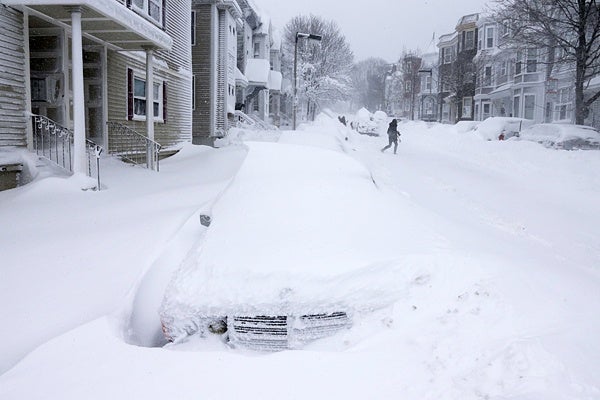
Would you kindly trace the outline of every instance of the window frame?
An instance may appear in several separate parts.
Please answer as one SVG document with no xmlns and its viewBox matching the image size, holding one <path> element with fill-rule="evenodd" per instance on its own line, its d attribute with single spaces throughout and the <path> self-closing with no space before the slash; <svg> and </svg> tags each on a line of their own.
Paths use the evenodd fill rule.
<svg viewBox="0 0 600 400">
<path fill-rule="evenodd" d="M 464 42 L 464 50 L 470 50 L 475 49 L 475 31 L 476 30 L 472 29 L 471 30 L 467 30 L 465 31 Z M 469 34 L 473 34 L 471 40 L 469 40 Z"/>
<path fill-rule="evenodd" d="M 462 114 L 461 118 L 472 118 L 473 116 L 473 97 L 463 97 L 462 100 Z M 468 109 L 468 113 L 466 112 Z"/>
<path fill-rule="evenodd" d="M 147 19 L 160 26 L 164 26 L 164 5 L 162 0 L 131 0 L 131 9 L 135 11 L 142 16 Z M 155 5 L 158 9 L 158 20 L 151 14 L 150 7 L 151 4 Z M 135 2 L 142 2 L 142 6 L 140 6 Z"/>
<path fill-rule="evenodd" d="M 487 26 L 485 30 L 486 39 L 485 43 L 486 45 L 486 49 L 489 49 L 494 47 L 494 40 L 495 42 L 494 32 L 495 30 L 493 26 Z M 491 34 L 490 36 L 490 32 L 491 30 Z M 490 41 L 491 39 L 491 43 L 490 45 Z"/>
<path fill-rule="evenodd" d="M 146 79 L 145 75 L 138 72 L 134 68 L 133 71 L 132 81 L 133 89 L 133 96 L 127 99 L 129 109 L 129 101 L 132 101 L 132 114 L 130 120 L 137 121 L 147 121 L 147 113 L 141 114 L 136 113 L 136 105 L 135 107 L 136 100 L 141 100 L 146 101 L 145 110 L 147 110 L 148 103 L 146 95 Z M 154 79 L 153 83 L 155 87 L 153 92 L 154 98 L 152 103 L 153 105 L 158 104 L 158 114 L 153 115 L 154 122 L 165 123 L 165 92 L 164 94 L 165 86 L 165 81 L 160 79 Z M 136 80 L 144 83 L 144 96 L 136 95 L 135 90 L 135 86 Z"/>
</svg>

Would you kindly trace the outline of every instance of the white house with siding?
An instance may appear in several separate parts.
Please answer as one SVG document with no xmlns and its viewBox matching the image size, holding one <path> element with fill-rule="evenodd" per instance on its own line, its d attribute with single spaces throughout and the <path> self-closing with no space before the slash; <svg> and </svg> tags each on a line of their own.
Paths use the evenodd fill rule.
<svg viewBox="0 0 600 400">
<path fill-rule="evenodd" d="M 0 146 L 18 146 L 33 149 L 35 121 L 48 118 L 53 126 L 73 130 L 73 171 L 85 172 L 85 154 L 86 138 L 112 152 L 117 152 L 124 132 L 134 131 L 159 143 L 163 148 L 176 148 L 183 142 L 191 140 L 191 78 L 190 2 L 185 0 L 0 0 L 0 61 L 1 67 L 0 104 L 8 104 L 0 109 Z"/>
</svg>

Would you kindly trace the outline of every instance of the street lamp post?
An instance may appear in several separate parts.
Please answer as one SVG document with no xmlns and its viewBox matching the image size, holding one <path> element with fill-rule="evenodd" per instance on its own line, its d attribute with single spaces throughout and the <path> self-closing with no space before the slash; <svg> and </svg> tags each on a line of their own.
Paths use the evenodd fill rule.
<svg viewBox="0 0 600 400">
<path fill-rule="evenodd" d="M 301 38 L 318 41 L 322 41 L 322 36 L 320 35 L 297 32 L 295 38 L 294 63 L 294 71 L 293 94 L 293 130 L 296 130 L 296 123 L 297 105 L 298 101 L 297 96 L 297 52 L 298 40 Z"/>
</svg>

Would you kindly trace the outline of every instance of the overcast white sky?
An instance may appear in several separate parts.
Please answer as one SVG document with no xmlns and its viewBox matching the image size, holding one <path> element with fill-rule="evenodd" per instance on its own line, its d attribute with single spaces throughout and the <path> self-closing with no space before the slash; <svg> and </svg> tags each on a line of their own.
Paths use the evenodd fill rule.
<svg viewBox="0 0 600 400">
<path fill-rule="evenodd" d="M 372 56 L 382 58 L 390 62 L 395 61 L 400 57 L 403 47 L 410 50 L 419 48 L 422 52 L 426 52 L 435 31 L 436 39 L 439 35 L 453 32 L 459 18 L 464 15 L 481 12 L 486 4 L 491 4 L 490 0 L 369 0 L 365 2 L 337 0 L 253 0 L 262 12 L 271 16 L 275 28 L 282 30 L 284 26 L 293 16 L 314 14 L 337 22 L 354 52 L 356 62 Z M 435 42 L 431 48 L 435 49 Z"/>
</svg>

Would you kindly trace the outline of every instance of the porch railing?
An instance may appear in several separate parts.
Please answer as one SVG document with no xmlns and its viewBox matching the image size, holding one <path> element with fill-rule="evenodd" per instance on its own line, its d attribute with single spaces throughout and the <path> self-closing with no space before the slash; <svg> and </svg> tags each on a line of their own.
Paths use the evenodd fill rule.
<svg viewBox="0 0 600 400">
<path fill-rule="evenodd" d="M 238 126 L 249 129 L 262 130 L 277 130 L 277 127 L 276 127 L 261 120 L 258 116 L 254 116 L 246 114 L 239 110 L 235 110 L 235 116 Z"/>
<path fill-rule="evenodd" d="M 50 161 L 61 168 L 69 172 L 73 173 L 73 134 L 71 130 L 62 126 L 54 121 L 44 116 L 34 114 L 32 117 L 33 139 L 33 147 L 36 154 Z M 97 181 L 98 190 L 100 190 L 100 165 L 99 161 L 103 148 L 90 140 L 86 139 L 87 174 L 91 177 L 95 177 Z"/>
<path fill-rule="evenodd" d="M 159 153 L 161 148 L 160 144 L 154 141 L 126 126 L 113 121 L 107 121 L 109 138 L 111 138 L 109 149 L 109 153 L 118 156 L 127 161 L 138 165 L 145 164 L 148 169 L 159 171 Z"/>
</svg>

